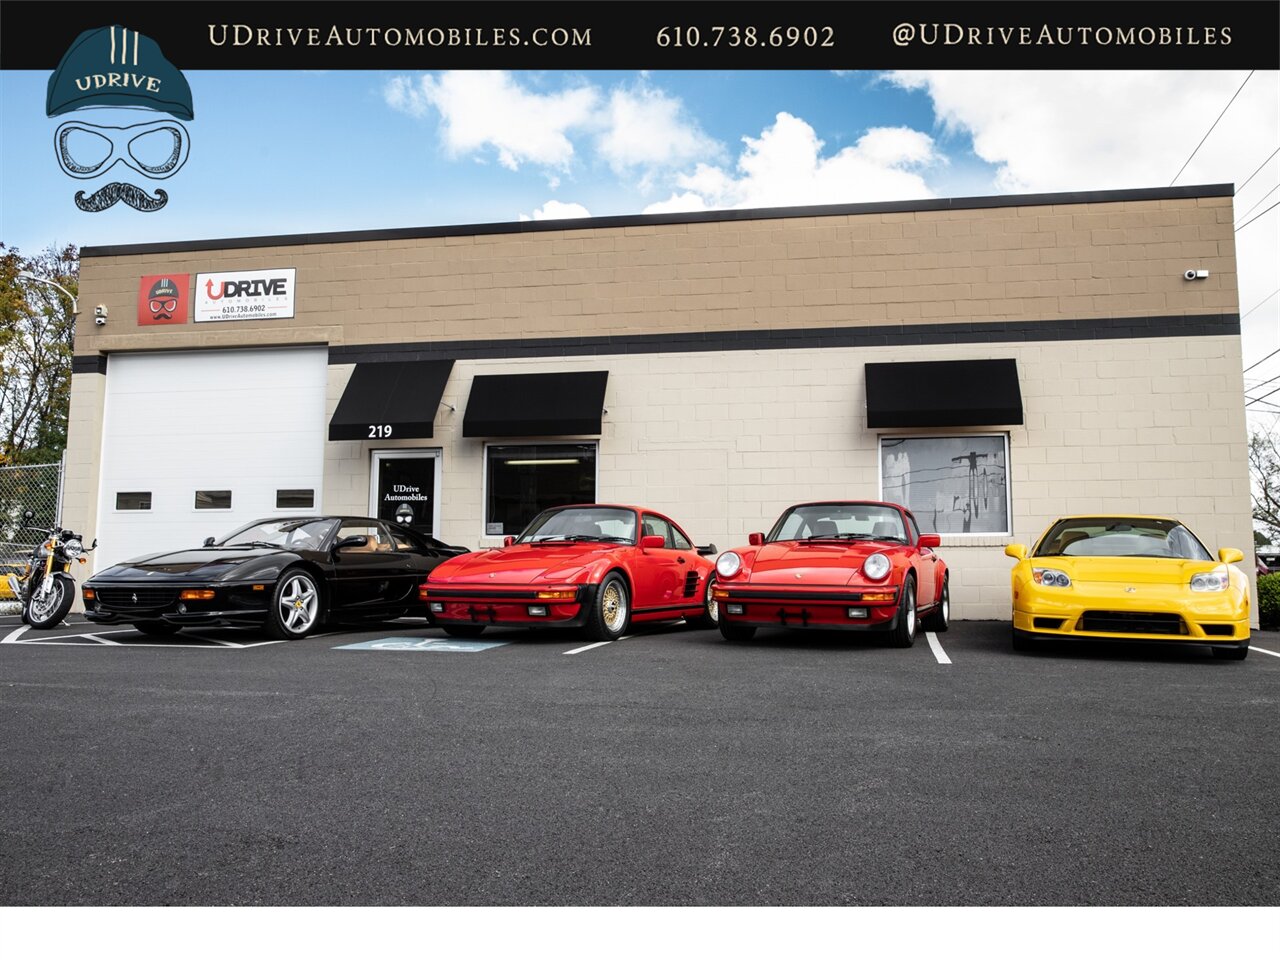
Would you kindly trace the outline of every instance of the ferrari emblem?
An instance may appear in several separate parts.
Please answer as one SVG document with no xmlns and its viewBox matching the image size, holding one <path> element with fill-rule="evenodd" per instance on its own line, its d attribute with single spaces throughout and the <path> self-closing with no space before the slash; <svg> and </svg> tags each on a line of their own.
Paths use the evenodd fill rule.
<svg viewBox="0 0 1280 960">
<path fill-rule="evenodd" d="M 1124 588 L 1125 593 L 1136 593 L 1136 587 L 1129 586 Z"/>
<path fill-rule="evenodd" d="M 138 604 L 138 596 L 135 592 L 131 594 L 131 599 L 134 604 Z"/>
</svg>

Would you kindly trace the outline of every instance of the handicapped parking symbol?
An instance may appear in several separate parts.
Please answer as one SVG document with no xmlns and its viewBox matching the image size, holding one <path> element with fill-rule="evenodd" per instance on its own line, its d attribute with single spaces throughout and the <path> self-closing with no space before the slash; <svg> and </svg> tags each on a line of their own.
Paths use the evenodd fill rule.
<svg viewBox="0 0 1280 960">
<path fill-rule="evenodd" d="M 390 637 L 359 643 L 339 646 L 334 648 L 340 650 L 406 651 L 443 652 L 478 652 L 505 645 L 508 641 L 494 642 L 450 640 L 443 639 L 402 637 Z"/>
</svg>

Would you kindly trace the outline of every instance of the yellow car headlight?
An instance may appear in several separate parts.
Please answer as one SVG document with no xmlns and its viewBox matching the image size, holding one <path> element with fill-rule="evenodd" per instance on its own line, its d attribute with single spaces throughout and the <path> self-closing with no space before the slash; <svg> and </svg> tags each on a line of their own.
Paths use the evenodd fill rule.
<svg viewBox="0 0 1280 960">
<path fill-rule="evenodd" d="M 1209 572 L 1192 575 L 1190 582 L 1190 590 L 1197 592 L 1218 592 L 1225 591 L 1229 585 L 1229 575 L 1226 569 L 1220 569 Z"/>
<path fill-rule="evenodd" d="M 1070 577 L 1063 571 L 1050 568 L 1033 568 L 1032 572 L 1034 582 L 1038 585 L 1052 587 L 1071 587 Z"/>
</svg>

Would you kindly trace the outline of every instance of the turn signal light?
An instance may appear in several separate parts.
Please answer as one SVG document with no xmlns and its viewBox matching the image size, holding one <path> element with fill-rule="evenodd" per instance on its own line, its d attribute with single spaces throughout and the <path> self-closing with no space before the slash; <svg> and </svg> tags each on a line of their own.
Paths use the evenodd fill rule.
<svg viewBox="0 0 1280 960">
<path fill-rule="evenodd" d="M 179 597 L 180 600 L 212 600 L 215 596 L 215 591 L 211 589 L 188 589 L 180 592 Z"/>
<path fill-rule="evenodd" d="M 84 588 L 82 592 L 84 600 L 94 600 L 96 596 L 95 590 L 91 588 Z"/>
<path fill-rule="evenodd" d="M 428 597 L 428 590 L 426 584 L 421 584 L 418 589 L 419 600 L 426 600 Z"/>
<path fill-rule="evenodd" d="M 861 598 L 864 602 L 882 602 L 893 601 L 895 598 L 895 592 L 864 592 Z"/>
<path fill-rule="evenodd" d="M 729 597 L 729 593 L 727 589 L 717 587 L 713 587 L 712 592 L 712 598 L 717 601 L 726 601 Z"/>
<path fill-rule="evenodd" d="M 536 596 L 536 599 L 543 600 L 550 600 L 571 601 L 577 598 L 577 588 L 565 590 L 551 590 L 539 591 Z"/>
</svg>

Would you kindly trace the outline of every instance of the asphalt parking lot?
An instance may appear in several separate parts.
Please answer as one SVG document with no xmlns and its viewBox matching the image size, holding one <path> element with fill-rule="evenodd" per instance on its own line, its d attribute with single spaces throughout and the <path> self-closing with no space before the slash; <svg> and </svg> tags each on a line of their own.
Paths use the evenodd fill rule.
<svg viewBox="0 0 1280 960">
<path fill-rule="evenodd" d="M 371 630 L 334 632 L 278 645 L 242 631 L 208 630 L 166 641 L 75 622 L 41 636 L 0 622 L 0 904 L 1275 904 L 1280 901 L 1280 832 L 1275 825 L 1280 724 L 1280 635 L 1256 633 L 1249 660 L 1232 664 L 1187 647 L 1069 646 L 1026 655 L 1011 652 L 1006 623 L 969 622 L 906 650 L 884 648 L 871 638 L 762 631 L 749 643 L 725 644 L 716 633 L 675 626 L 644 629 L 617 643 L 590 647 L 577 635 L 490 630 L 476 647 L 456 644 L 418 620 Z"/>
</svg>

